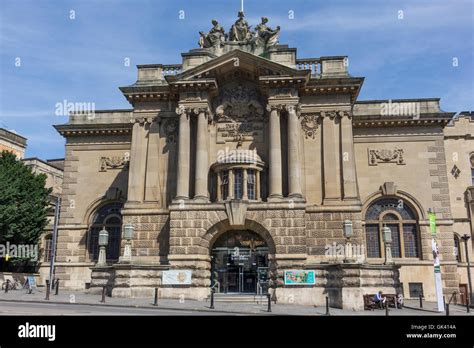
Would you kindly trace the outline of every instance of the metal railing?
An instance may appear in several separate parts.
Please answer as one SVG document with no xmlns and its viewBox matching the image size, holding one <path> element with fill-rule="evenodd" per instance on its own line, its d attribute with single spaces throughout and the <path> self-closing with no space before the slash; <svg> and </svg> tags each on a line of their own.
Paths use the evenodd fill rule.
<svg viewBox="0 0 474 348">
<path fill-rule="evenodd" d="M 216 281 L 215 281 L 213 285 L 210 286 L 211 289 L 215 289 L 217 285 L 217 293 L 220 293 L 220 282 Z"/>
</svg>

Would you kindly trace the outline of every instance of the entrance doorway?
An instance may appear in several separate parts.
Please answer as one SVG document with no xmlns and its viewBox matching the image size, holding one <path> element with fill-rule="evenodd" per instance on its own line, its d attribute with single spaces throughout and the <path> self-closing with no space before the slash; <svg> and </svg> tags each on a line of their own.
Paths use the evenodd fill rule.
<svg viewBox="0 0 474 348">
<path fill-rule="evenodd" d="M 224 234 L 216 240 L 211 251 L 211 284 L 218 284 L 219 293 L 244 293 L 253 294 L 261 292 L 266 292 L 268 273 L 268 257 L 269 249 L 265 241 L 257 234 L 251 231 L 246 230 L 242 231 L 230 231 Z"/>
</svg>

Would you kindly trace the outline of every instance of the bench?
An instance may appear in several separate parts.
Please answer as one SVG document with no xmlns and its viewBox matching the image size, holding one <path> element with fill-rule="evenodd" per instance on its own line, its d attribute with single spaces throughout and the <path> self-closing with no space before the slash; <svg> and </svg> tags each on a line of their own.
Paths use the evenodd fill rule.
<svg viewBox="0 0 474 348">
<path fill-rule="evenodd" d="M 375 309 L 377 305 L 374 300 L 375 295 L 365 294 L 367 295 L 363 295 L 364 305 L 364 310 L 373 310 Z"/>
<path fill-rule="evenodd" d="M 377 308 L 377 304 L 374 299 L 376 294 L 365 294 L 364 296 L 363 294 L 364 306 L 364 310 L 373 310 Z M 395 294 L 382 294 L 382 297 L 386 297 L 386 305 L 387 303 L 389 307 L 397 308 L 397 295 Z M 381 309 L 384 307 L 378 307 Z"/>
</svg>

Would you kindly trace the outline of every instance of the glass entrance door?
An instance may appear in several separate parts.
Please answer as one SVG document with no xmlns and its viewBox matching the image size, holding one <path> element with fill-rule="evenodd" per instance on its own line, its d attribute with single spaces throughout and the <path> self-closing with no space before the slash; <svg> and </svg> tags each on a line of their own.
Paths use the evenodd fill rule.
<svg viewBox="0 0 474 348">
<path fill-rule="evenodd" d="M 218 283 L 218 288 L 221 293 L 257 293 L 258 282 L 264 280 L 268 266 L 268 249 L 263 240 L 253 232 L 247 231 L 236 232 L 232 231 L 222 237 L 215 242 L 211 254 L 212 261 L 211 270 L 211 280 L 212 284 Z"/>
</svg>

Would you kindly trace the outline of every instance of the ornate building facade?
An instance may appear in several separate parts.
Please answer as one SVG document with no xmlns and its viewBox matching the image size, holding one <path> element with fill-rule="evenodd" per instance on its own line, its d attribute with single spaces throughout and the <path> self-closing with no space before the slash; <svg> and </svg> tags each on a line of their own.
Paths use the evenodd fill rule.
<svg viewBox="0 0 474 348">
<path fill-rule="evenodd" d="M 391 293 L 403 291 L 406 297 L 415 297 L 421 290 L 427 299 L 434 300 L 432 236 L 429 229 L 428 210 L 436 212 L 444 294 L 452 294 L 465 281 L 453 251 L 455 245 L 453 211 L 445 141 L 445 128 L 455 114 L 441 111 L 438 99 L 358 101 L 364 78 L 350 76 L 346 56 L 298 59 L 296 49 L 278 43 L 279 28 L 272 30 L 264 17 L 254 33 L 250 29 L 242 12 L 228 34 L 215 20 L 209 33 L 200 33 L 200 47 L 182 54 L 182 65 L 138 65 L 138 79 L 133 85 L 119 88 L 133 108 L 126 110 L 97 111 L 93 114 L 71 114 L 69 122 L 55 127 L 67 140 L 56 274 L 70 289 L 98 288 L 106 285 L 112 296 L 150 296 L 156 286 L 164 297 L 207 298 L 213 285 L 220 293 L 257 293 L 270 285 L 279 301 L 321 305 L 328 295 L 333 306 L 360 309 L 363 305 L 362 295 L 380 290 Z M 104 229 L 108 232 L 105 263 L 99 261 L 99 234 Z M 385 247 L 384 227 L 389 227 L 392 237 L 391 252 Z M 470 217 L 465 217 L 466 231 L 472 233 Z M 295 273 L 315 279 L 290 279 Z M 177 282 L 169 281 L 178 270 Z"/>
</svg>

